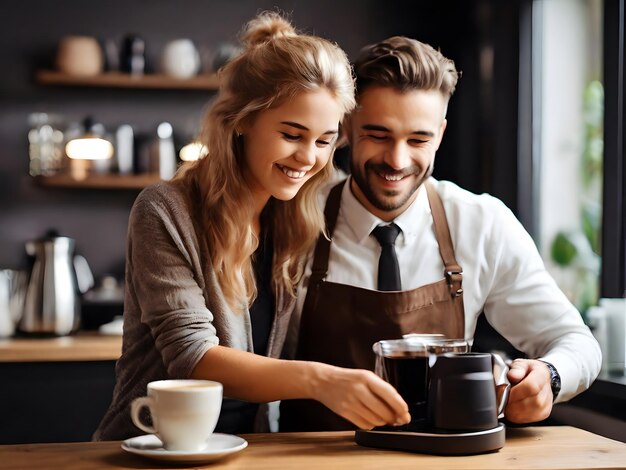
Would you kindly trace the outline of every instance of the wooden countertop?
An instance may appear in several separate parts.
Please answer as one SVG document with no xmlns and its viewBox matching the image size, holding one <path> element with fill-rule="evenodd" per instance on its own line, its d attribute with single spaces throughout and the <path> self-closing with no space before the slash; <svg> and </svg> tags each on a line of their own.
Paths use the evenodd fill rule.
<svg viewBox="0 0 626 470">
<path fill-rule="evenodd" d="M 0 340 L 0 362 L 49 362 L 72 361 L 97 361 L 116 360 L 121 356 L 122 337 L 115 335 L 104 335 L 85 332 L 70 336 L 47 338 L 34 338 L 19 337 Z"/>
<path fill-rule="evenodd" d="M 361 447 L 354 442 L 354 433 L 348 432 L 255 434 L 242 436 L 249 441 L 249 446 L 239 453 L 212 464 L 193 466 L 193 468 L 222 469 L 265 469 L 269 470 L 294 469 L 302 470 L 337 469 L 439 469 L 499 469 L 512 468 L 557 470 L 609 468 L 624 468 L 626 464 L 626 444 L 615 441 L 569 426 L 553 427 L 536 427 L 508 429 L 506 444 L 499 452 L 480 455 L 446 457 Z M 147 460 L 140 456 L 129 454 L 120 449 L 120 441 L 75 443 L 7 445 L 0 447 L 0 469 L 94 470 L 129 469 L 149 469 L 169 468 L 167 462 Z"/>
</svg>

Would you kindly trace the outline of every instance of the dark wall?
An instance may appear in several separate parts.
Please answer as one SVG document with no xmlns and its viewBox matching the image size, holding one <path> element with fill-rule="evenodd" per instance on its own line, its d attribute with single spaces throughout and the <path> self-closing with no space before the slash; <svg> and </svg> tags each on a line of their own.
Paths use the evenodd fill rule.
<svg viewBox="0 0 626 470">
<path fill-rule="evenodd" d="M 367 0 L 302 1 L 110 0 L 103 2 L 76 0 L 23 0 L 19 2 L 4 2 L 1 8 L 0 75 L 0 267 L 24 267 L 24 241 L 41 236 L 50 227 L 76 239 L 78 251 L 87 257 L 97 277 L 107 273 L 122 276 L 128 213 L 137 191 L 124 191 L 46 188 L 38 187 L 28 174 L 28 114 L 37 111 L 62 114 L 68 121 L 78 121 L 90 113 L 110 130 L 123 123 L 132 124 L 139 133 L 154 133 L 157 123 L 166 120 L 171 122 L 179 135 L 192 135 L 212 93 L 197 91 L 165 91 L 45 87 L 34 83 L 33 76 L 37 69 L 52 67 L 57 43 L 62 36 L 83 34 L 113 40 L 119 45 L 125 33 L 136 33 L 147 41 L 148 68 L 155 69 L 161 47 L 169 40 L 185 36 L 193 39 L 207 58 L 212 47 L 226 41 L 234 41 L 242 25 L 260 10 L 277 7 L 290 13 L 297 28 L 335 40 L 353 59 L 361 46 L 391 35 L 408 35 L 430 43 L 456 62 L 463 75 L 449 109 L 447 133 L 438 155 L 435 177 L 452 180 L 474 191 L 491 191 L 515 209 L 517 50 L 517 2 L 436 0 L 430 1 L 404 0 L 383 1 Z"/>
</svg>

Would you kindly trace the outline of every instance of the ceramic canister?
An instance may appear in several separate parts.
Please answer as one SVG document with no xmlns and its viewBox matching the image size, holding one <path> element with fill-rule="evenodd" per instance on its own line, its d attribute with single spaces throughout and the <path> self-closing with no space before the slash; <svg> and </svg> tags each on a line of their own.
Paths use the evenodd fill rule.
<svg viewBox="0 0 626 470">
<path fill-rule="evenodd" d="M 58 46 L 56 61 L 58 70 L 69 75 L 86 76 L 92 76 L 100 74 L 102 72 L 104 64 L 103 52 L 98 42 L 95 38 L 86 36 L 68 36 L 61 39 Z"/>
<path fill-rule="evenodd" d="M 166 44 L 162 52 L 161 65 L 163 72 L 168 75 L 178 78 L 189 78 L 195 76 L 200 69 L 200 59 L 198 51 L 193 42 L 189 39 L 177 39 Z"/>
</svg>

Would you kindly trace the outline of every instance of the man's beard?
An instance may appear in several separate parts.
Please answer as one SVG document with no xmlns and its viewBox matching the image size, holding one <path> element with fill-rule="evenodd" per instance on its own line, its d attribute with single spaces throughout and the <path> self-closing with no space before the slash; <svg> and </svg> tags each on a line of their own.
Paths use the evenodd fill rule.
<svg viewBox="0 0 626 470">
<path fill-rule="evenodd" d="M 420 168 L 414 165 L 399 172 L 384 164 L 380 164 L 366 163 L 362 172 L 351 163 L 351 173 L 352 177 L 359 188 L 371 205 L 380 210 L 388 212 L 394 211 L 404 206 L 424 182 L 432 175 L 434 168 L 434 162 L 431 163 L 422 177 L 417 179 L 412 187 L 399 199 L 396 197 L 402 193 L 396 191 L 386 190 L 382 190 L 382 194 L 375 192 L 369 184 L 367 180 L 368 174 L 375 173 L 374 178 L 378 178 L 378 173 L 402 174 L 403 176 L 416 175 L 420 175 Z"/>
</svg>

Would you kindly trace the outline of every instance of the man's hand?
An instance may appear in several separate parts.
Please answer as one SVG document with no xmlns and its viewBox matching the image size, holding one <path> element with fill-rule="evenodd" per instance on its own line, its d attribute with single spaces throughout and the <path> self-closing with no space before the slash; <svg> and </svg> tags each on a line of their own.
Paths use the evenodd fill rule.
<svg viewBox="0 0 626 470">
<path fill-rule="evenodd" d="M 540 421 L 547 418 L 551 413 L 553 401 L 553 397 L 550 382 L 550 373 L 545 363 L 537 360 L 515 359 L 511 365 L 507 377 L 512 385 L 508 401 L 505 410 L 505 418 L 514 423 L 526 423 Z"/>
</svg>

